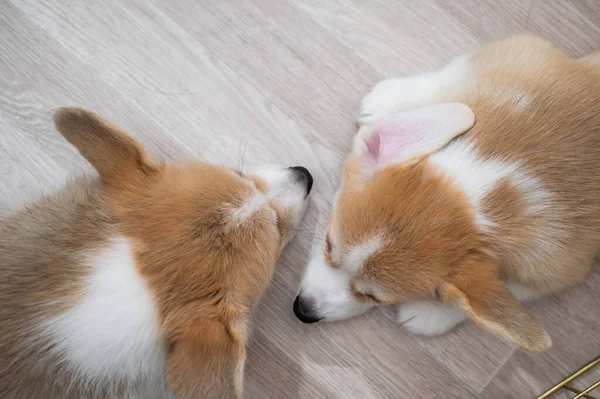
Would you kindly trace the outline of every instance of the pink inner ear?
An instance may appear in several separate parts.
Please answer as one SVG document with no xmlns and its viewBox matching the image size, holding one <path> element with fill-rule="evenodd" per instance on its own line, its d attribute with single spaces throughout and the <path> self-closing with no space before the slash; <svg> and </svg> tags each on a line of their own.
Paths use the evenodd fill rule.
<svg viewBox="0 0 600 399">
<path fill-rule="evenodd" d="M 369 161 L 376 163 L 379 157 L 380 149 L 380 137 L 376 130 L 371 132 L 370 136 L 365 140 L 366 149 L 365 156 Z"/>
<path fill-rule="evenodd" d="M 371 161 L 379 165 L 386 164 L 391 161 L 398 158 L 402 158 L 402 154 L 414 144 L 417 143 L 427 135 L 427 129 L 431 127 L 433 121 L 422 119 L 413 120 L 402 118 L 391 118 L 376 126 L 365 142 L 367 150 L 365 156 Z"/>
</svg>

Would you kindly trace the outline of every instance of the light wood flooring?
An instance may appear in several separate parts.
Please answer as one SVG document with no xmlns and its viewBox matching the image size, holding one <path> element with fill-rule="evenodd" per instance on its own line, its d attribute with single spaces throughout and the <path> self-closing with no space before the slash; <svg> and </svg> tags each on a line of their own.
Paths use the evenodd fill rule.
<svg viewBox="0 0 600 399">
<path fill-rule="evenodd" d="M 600 47 L 600 1 L 594 0 L 320 0 L 0 0 L 0 210 L 7 210 L 62 183 L 68 176 L 91 169 L 52 128 L 51 113 L 58 106 L 73 105 L 94 109 L 140 138 L 151 151 L 168 159 L 194 157 L 227 164 L 270 162 L 308 167 L 315 177 L 314 193 L 301 233 L 285 252 L 273 282 L 259 308 L 246 371 L 247 398 L 531 398 L 600 353 L 600 273 L 597 269 L 579 288 L 528 306 L 551 334 L 555 348 L 544 354 L 528 354 L 468 322 L 440 339 L 425 339 L 408 336 L 380 310 L 337 324 L 302 325 L 292 314 L 292 302 L 314 239 L 321 236 L 334 191 L 340 179 L 341 164 L 355 133 L 354 121 L 360 99 L 369 87 L 382 78 L 437 69 L 453 58 L 488 41 L 526 30 L 545 36 L 574 56 L 581 56 Z M 600 378 L 600 369 L 583 383 Z"/>
</svg>

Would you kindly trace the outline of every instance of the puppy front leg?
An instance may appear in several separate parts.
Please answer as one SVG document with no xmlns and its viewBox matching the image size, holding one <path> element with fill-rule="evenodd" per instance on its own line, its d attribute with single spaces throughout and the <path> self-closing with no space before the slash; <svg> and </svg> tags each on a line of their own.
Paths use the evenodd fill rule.
<svg viewBox="0 0 600 399">
<path fill-rule="evenodd" d="M 434 72 L 406 77 L 386 79 L 376 84 L 373 88 L 363 99 L 361 103 L 360 114 L 357 124 L 367 130 L 373 127 L 383 116 L 393 113 L 406 111 L 412 109 L 448 101 L 459 101 L 456 97 L 461 90 L 462 82 L 468 78 L 469 62 L 469 54 L 456 58 L 444 68 Z"/>
<path fill-rule="evenodd" d="M 422 301 L 397 305 L 397 321 L 405 329 L 412 334 L 429 336 L 431 337 L 443 335 L 459 324 L 466 320 L 467 317 L 463 310 L 456 305 L 448 305 L 440 303 Z M 511 292 L 515 298 L 521 302 L 526 302 L 536 299 L 541 296 L 539 293 L 518 283 L 508 283 L 507 287 Z"/>
<path fill-rule="evenodd" d="M 405 329 L 412 334 L 430 336 L 430 337 L 442 335 L 449 331 L 467 318 L 464 312 L 457 306 L 453 306 L 432 302 L 421 301 L 398 305 L 396 321 Z"/>
</svg>

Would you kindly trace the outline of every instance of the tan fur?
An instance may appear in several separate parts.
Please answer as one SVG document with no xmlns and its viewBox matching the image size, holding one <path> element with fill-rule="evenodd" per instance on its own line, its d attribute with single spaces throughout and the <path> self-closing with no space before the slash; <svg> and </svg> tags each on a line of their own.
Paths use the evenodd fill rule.
<svg viewBox="0 0 600 399">
<path fill-rule="evenodd" d="M 79 179 L 69 183 L 65 188 L 51 197 L 45 198 L 12 214 L 3 216 L 0 220 L 0 327 L 0 390 L 5 398 L 69 397 L 64 392 L 68 387 L 72 398 L 83 396 L 80 388 L 69 380 L 69 372 L 59 361 L 58 356 L 50 355 L 48 350 L 51 344 L 49 340 L 31 341 L 32 329 L 74 304 L 77 299 L 78 287 L 77 283 L 85 278 L 85 272 L 78 264 L 81 249 L 101 245 L 114 233 L 115 226 L 101 204 L 102 191 L 98 180 Z M 98 390 L 98 397 L 106 395 L 108 388 Z"/>
<path fill-rule="evenodd" d="M 0 219 L 0 390 L 3 398 L 104 398 L 139 397 L 147 381 L 82 381 L 50 350 L 51 342 L 37 333 L 37 325 L 75 304 L 87 273 L 79 265 L 83 253 L 105 246 L 111 236 L 120 233 L 133 242 L 135 262 L 157 302 L 166 356 L 166 381 L 178 398 L 241 397 L 246 343 L 252 310 L 272 276 L 274 264 L 291 229 L 288 215 L 274 204 L 263 206 L 243 223 L 230 223 L 230 211 L 258 192 L 268 190 L 266 183 L 256 185 L 228 168 L 197 162 L 167 165 L 154 161 L 135 140 L 91 112 L 66 107 L 56 114 L 56 127 L 98 171 L 100 179 L 78 179 L 56 194 Z"/>
<path fill-rule="evenodd" d="M 600 247 L 600 94 L 600 58 L 597 52 L 580 60 L 573 60 L 544 40 L 529 36 L 519 36 L 487 45 L 468 57 L 465 76 L 436 93 L 430 103 L 463 102 L 470 106 L 476 117 L 475 126 L 456 140 L 472 141 L 481 158 L 521 164 L 528 175 L 536 177 L 550 194 L 548 209 L 534 216 L 528 213 L 526 199 L 509 180 L 500 181 L 483 200 L 483 211 L 498 228 L 486 232 L 476 225 L 472 208 L 462 193 L 449 183 L 445 175 L 425 161 L 388 167 L 375 178 L 366 182 L 359 177 L 360 157 L 353 153 L 346 162 L 343 186 L 330 225 L 331 248 L 325 248 L 330 264 L 336 264 L 335 255 L 374 235 L 383 236 L 382 247 L 369 259 L 352 283 L 367 282 L 379 286 L 378 302 L 395 303 L 419 299 L 458 302 L 474 320 L 530 350 L 545 350 L 552 344 L 543 328 L 529 316 L 501 282 L 516 282 L 542 293 L 558 292 L 579 282 L 591 269 L 594 258 Z M 373 300 L 356 294 L 360 301 Z"/>
</svg>

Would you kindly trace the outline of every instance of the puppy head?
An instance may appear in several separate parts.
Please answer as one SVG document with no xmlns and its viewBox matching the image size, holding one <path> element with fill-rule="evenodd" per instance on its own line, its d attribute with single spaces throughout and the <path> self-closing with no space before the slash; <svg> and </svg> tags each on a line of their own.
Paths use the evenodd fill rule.
<svg viewBox="0 0 600 399">
<path fill-rule="evenodd" d="M 355 139 L 352 152 L 345 165 L 343 183 L 337 194 L 324 246 L 310 262 L 306 270 L 294 308 L 296 315 L 304 322 L 345 319 L 379 304 L 397 304 L 409 301 L 424 300 L 458 303 L 475 320 L 529 349 L 545 349 L 548 343 L 547 335 L 511 295 L 499 279 L 496 263 L 486 255 L 485 246 L 475 224 L 475 213 L 462 192 L 455 188 L 441 171 L 427 162 L 427 156 L 446 145 L 450 140 L 469 129 L 475 123 L 472 111 L 464 104 L 448 103 L 390 115 L 371 130 L 362 129 Z"/>
<path fill-rule="evenodd" d="M 55 113 L 55 122 L 58 130 L 97 169 L 104 192 L 104 203 L 119 232 L 130 239 L 139 271 L 145 277 L 157 303 L 162 320 L 163 335 L 169 355 L 168 374 L 174 389 L 184 397 L 188 394 L 202 392 L 211 397 L 226 397 L 228 392 L 240 392 L 246 333 L 249 314 L 271 279 L 275 262 L 303 216 L 312 183 L 312 176 L 304 167 L 261 166 L 245 174 L 228 168 L 196 161 L 170 164 L 158 162 L 148 155 L 137 141 L 95 114 L 80 109 L 64 108 Z"/>
</svg>

